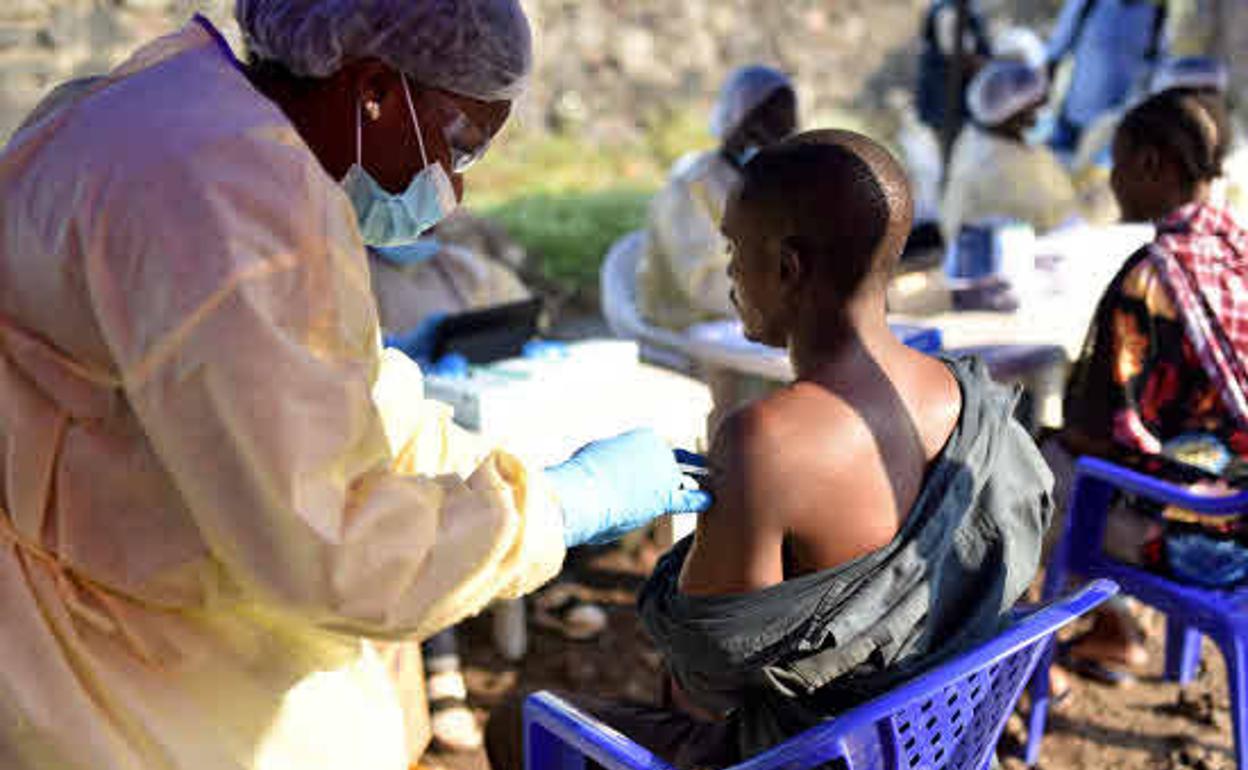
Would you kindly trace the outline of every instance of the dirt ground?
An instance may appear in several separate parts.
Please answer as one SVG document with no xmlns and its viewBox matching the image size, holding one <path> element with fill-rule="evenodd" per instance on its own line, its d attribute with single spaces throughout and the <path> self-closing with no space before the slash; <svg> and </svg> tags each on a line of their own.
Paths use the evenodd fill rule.
<svg viewBox="0 0 1248 770">
<path fill-rule="evenodd" d="M 1052 712 L 1040 762 L 1042 770 L 1230 770 L 1233 766 L 1225 672 L 1220 655 L 1207 641 L 1200 678 L 1183 693 L 1177 685 L 1160 681 L 1162 616 L 1142 609 L 1154 663 L 1149 676 L 1130 686 L 1108 687 L 1073 677 L 1072 694 Z M 645 700 L 653 699 L 658 691 L 660 660 L 640 627 L 633 605 L 636 590 L 659 552 L 648 541 L 629 549 L 613 548 L 586 555 L 564 573 L 581 598 L 597 601 L 608 610 L 610 629 L 593 642 L 572 642 L 531 625 L 529 654 L 518 664 L 508 663 L 493 649 L 489 617 L 475 618 L 461 627 L 461 651 L 466 659 L 471 703 L 483 723 L 491 706 L 518 689 L 553 688 Z M 1021 715 L 1014 715 L 999 748 L 1005 770 L 1023 770 L 1019 757 L 1026 730 Z M 434 751 L 422 763 L 432 770 L 489 770 L 483 753 L 458 755 L 440 754 Z"/>
</svg>

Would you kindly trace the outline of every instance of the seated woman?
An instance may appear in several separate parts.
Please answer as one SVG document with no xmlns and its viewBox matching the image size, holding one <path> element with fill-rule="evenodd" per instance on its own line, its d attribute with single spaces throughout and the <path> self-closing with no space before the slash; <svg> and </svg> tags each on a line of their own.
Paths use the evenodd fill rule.
<svg viewBox="0 0 1248 770">
<path fill-rule="evenodd" d="M 968 92 L 968 103 L 973 122 L 961 134 L 954 147 L 942 209 L 941 228 L 947 244 L 954 242 L 963 225 L 998 217 L 1028 223 L 1039 232 L 1052 229 L 1079 215 L 1072 179 L 1051 150 L 1045 146 L 1029 144 L 1026 137 L 1048 95 L 1048 79 L 1041 70 L 1020 61 L 997 60 L 986 66 L 973 80 Z"/>
<path fill-rule="evenodd" d="M 1210 202 L 1211 183 L 1220 175 L 1227 119 L 1221 100 L 1183 91 L 1166 91 L 1133 108 L 1123 119 L 1114 143 L 1112 187 L 1126 221 L 1157 223 L 1157 239 L 1130 257 L 1099 303 L 1082 355 L 1073 372 L 1065 403 L 1067 427 L 1060 438 L 1072 455 L 1102 455 L 1178 482 L 1242 477 L 1248 451 L 1248 234 L 1228 212 Z M 1146 660 L 1139 631 L 1123 608 L 1100 614 L 1092 631 L 1071 648 L 1072 663 L 1118 680 Z M 1114 556 L 1148 561 L 1148 553 L 1118 553 Z M 1123 525 L 1127 512 L 1111 517 L 1111 525 Z M 1139 543 L 1157 535 L 1138 530 Z"/>
<path fill-rule="evenodd" d="M 638 268 L 638 301 L 641 314 L 649 323 L 679 332 L 698 322 L 736 317 L 728 295 L 728 282 L 725 272 L 729 258 L 720 225 L 729 194 L 740 179 L 740 169 L 753 154 L 795 132 L 798 121 L 795 90 L 787 76 L 771 68 L 757 65 L 740 68 L 724 84 L 713 111 L 710 130 L 721 143 L 720 148 L 684 158 L 676 164 L 665 186 L 651 202 L 643 257 Z"/>
</svg>

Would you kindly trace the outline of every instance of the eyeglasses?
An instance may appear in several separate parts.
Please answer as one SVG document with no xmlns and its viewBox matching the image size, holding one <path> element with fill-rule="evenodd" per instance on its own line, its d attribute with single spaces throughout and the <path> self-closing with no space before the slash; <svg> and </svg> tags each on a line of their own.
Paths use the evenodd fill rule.
<svg viewBox="0 0 1248 770">
<path fill-rule="evenodd" d="M 450 151 L 452 171 L 457 174 L 463 174 L 485 154 L 491 145 L 493 137 L 473 122 L 461 108 L 448 98 L 439 99 L 440 107 L 450 114 L 450 120 L 441 126 L 444 138 Z"/>
</svg>

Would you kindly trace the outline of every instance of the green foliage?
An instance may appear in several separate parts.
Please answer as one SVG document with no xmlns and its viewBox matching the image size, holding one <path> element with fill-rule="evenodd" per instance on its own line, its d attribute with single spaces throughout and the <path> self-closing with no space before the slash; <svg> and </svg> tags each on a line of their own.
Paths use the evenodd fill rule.
<svg viewBox="0 0 1248 770">
<path fill-rule="evenodd" d="M 663 171 L 642 142 L 632 141 L 625 143 L 594 143 L 566 134 L 508 134 L 466 178 L 468 191 L 466 202 L 474 208 L 487 210 L 515 199 L 543 194 L 556 195 L 597 192 L 618 187 L 641 189 L 656 189 L 663 178 Z"/>
<path fill-rule="evenodd" d="M 706 133 L 704 117 L 691 111 L 671 113 L 653 120 L 643 133 L 627 141 L 594 143 L 573 134 L 548 134 L 509 132 L 468 177 L 466 204 L 482 215 L 498 220 L 529 252 L 542 276 L 573 292 L 592 294 L 597 284 L 599 267 L 607 249 L 617 238 L 645 224 L 647 200 L 662 184 L 672 163 L 684 153 L 709 146 L 714 142 Z"/>
<path fill-rule="evenodd" d="M 650 191 L 624 188 L 582 193 L 553 194 L 543 193 L 518 197 L 484 210 L 484 214 L 500 222 L 533 256 L 536 267 L 544 277 L 571 291 L 591 293 L 597 284 L 601 261 L 611 244 L 621 236 L 644 225 Z"/>
<path fill-rule="evenodd" d="M 498 220 L 531 255 L 532 265 L 543 277 L 574 293 L 591 295 L 596 291 L 599 267 L 607 249 L 617 238 L 644 225 L 649 197 L 661 186 L 671 165 L 684 154 L 713 146 L 703 111 L 689 109 L 662 113 L 648 118 L 644 130 L 629 140 L 593 142 L 574 132 L 557 134 L 509 130 L 467 179 L 467 205 L 481 214 Z M 813 125 L 830 125 L 856 129 L 879 137 L 892 134 L 851 113 L 833 112 L 809 117 Z"/>
</svg>

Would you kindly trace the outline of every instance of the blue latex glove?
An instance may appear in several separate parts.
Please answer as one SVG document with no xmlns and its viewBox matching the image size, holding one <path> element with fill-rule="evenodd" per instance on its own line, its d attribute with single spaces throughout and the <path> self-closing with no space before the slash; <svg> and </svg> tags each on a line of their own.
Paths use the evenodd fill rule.
<svg viewBox="0 0 1248 770">
<path fill-rule="evenodd" d="M 681 489 L 683 478 L 672 452 L 661 438 L 651 430 L 636 430 L 616 437 L 591 443 L 580 449 L 567 461 L 546 470 L 546 476 L 554 488 L 563 510 L 565 543 L 568 547 L 609 542 L 666 514 L 702 512 L 710 505 L 711 497 L 707 492 L 695 489 Z"/>
<path fill-rule="evenodd" d="M 428 365 L 433 352 L 433 347 L 439 327 L 446 317 L 447 313 L 435 313 L 428 316 L 412 329 L 397 334 L 387 335 L 384 340 L 385 346 L 399 349 L 409 357 L 424 367 Z"/>
<path fill-rule="evenodd" d="M 459 353 L 452 352 L 447 354 L 425 369 L 426 374 L 447 379 L 459 379 L 469 377 L 470 364 L 466 357 Z"/>
<path fill-rule="evenodd" d="M 535 339 L 525 343 L 522 350 L 522 357 L 531 360 L 538 360 L 557 361 L 566 359 L 569 354 L 569 347 L 566 342 Z"/>
</svg>

